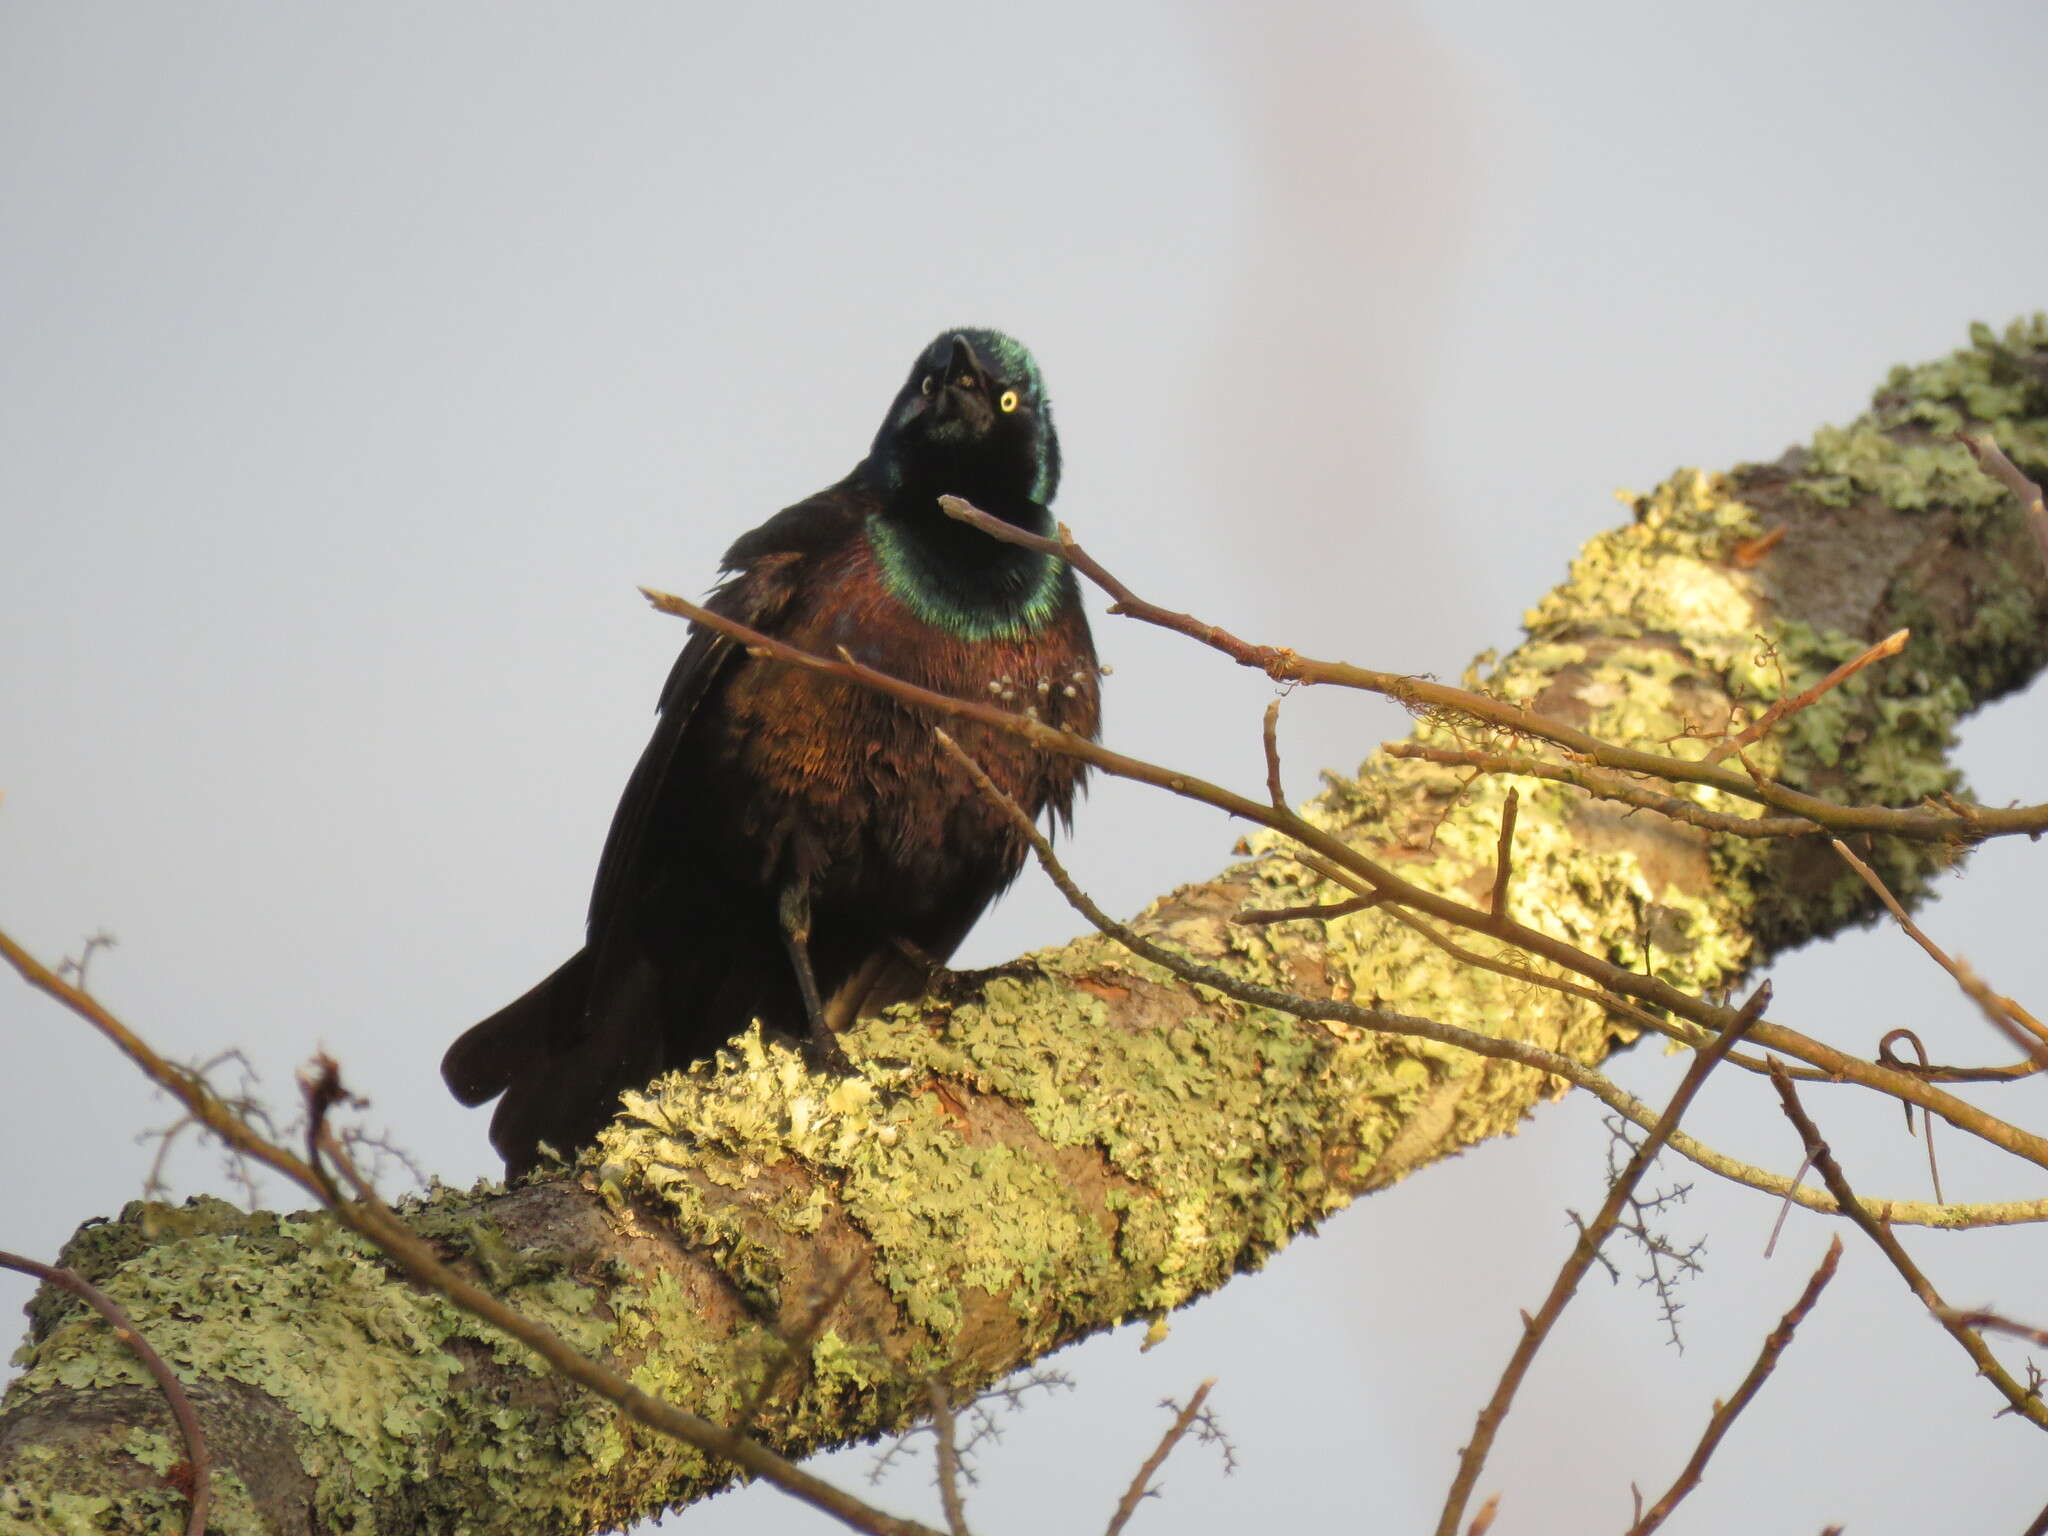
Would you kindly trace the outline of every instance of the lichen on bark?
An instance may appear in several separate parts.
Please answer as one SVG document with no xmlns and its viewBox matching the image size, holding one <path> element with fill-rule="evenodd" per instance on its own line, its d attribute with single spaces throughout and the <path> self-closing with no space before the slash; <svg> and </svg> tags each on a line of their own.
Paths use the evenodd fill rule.
<svg viewBox="0 0 2048 1536">
<path fill-rule="evenodd" d="M 746 1036 L 714 1062 L 650 1085 L 570 1175 L 511 1191 L 436 1189 L 406 1214 L 449 1258 L 647 1390 L 729 1423 L 759 1399 L 758 1432 L 791 1453 L 890 1430 L 918 1413 L 930 1374 L 971 1387 L 1088 1333 L 1164 1312 L 1227 1281 L 1360 1194 L 1520 1122 L 1556 1081 L 1426 1041 L 1312 1025 L 1192 987 L 1092 934 L 862 1023 L 848 1044 L 863 1071 L 848 1081 L 816 1078 L 786 1049 Z M 2038 318 L 1887 380 L 1868 414 L 1771 464 L 1676 474 L 1580 551 L 1566 582 L 1530 610 L 1526 643 L 1472 675 L 1475 684 L 1615 741 L 1688 752 L 1907 622 L 1915 641 L 1773 731 L 1748 754 L 1759 770 L 1832 798 L 1901 805 L 1960 788 L 1946 756 L 1962 714 L 2037 673 L 2043 661 L 2042 572 L 2014 508 L 1948 435 L 1975 424 L 2036 476 L 2048 471 L 2048 323 Z M 193 1388 L 222 1449 L 218 1531 L 570 1531 L 626 1522 L 718 1486 L 722 1469 L 629 1423 L 438 1297 L 422 1293 L 324 1215 L 246 1215 L 206 1201 L 180 1209 L 140 1205 L 80 1232 L 69 1258 L 110 1290 Z M 1605 958 L 1698 992 L 1725 992 L 1774 953 L 1865 917 L 1868 900 L 1816 838 L 1757 844 L 1629 813 L 1552 782 L 1524 780 L 1510 899 L 1516 917 Z M 1153 903 L 1137 926 L 1166 945 L 1296 993 L 1371 1001 L 1597 1062 L 1626 1034 L 1593 1005 L 1459 964 L 1383 912 L 1252 929 L 1232 915 L 1340 895 L 1265 837 L 1245 861 Z M 107 1329 L 46 1294 L 0 1414 L 0 1531 L 160 1530 L 176 1517 L 176 1443 L 161 1405 Z M 1430 889 L 1485 900 L 1507 780 L 1378 754 L 1311 804 L 1309 816 Z M 1873 855 L 1897 889 L 1917 890 L 1942 853 L 1880 839 Z M 1478 739 L 1472 723 L 1433 717 L 1416 729 L 1438 745 Z M 782 1344 L 831 1296 L 837 1304 L 799 1360 Z M 1752 567 L 1739 549 L 1782 524 L 1783 541 Z M 1716 811 L 1747 809 L 1709 790 L 1685 791 Z"/>
</svg>

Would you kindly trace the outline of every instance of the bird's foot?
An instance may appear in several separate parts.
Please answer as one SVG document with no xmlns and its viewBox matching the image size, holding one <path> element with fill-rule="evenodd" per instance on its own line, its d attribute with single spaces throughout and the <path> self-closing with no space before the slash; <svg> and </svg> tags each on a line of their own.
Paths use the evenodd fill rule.
<svg viewBox="0 0 2048 1536">
<path fill-rule="evenodd" d="M 807 1032 L 802 1045 L 802 1052 L 807 1065 L 815 1072 L 838 1077 L 856 1076 L 856 1069 L 835 1037 L 828 1031 L 815 1029 Z"/>
</svg>

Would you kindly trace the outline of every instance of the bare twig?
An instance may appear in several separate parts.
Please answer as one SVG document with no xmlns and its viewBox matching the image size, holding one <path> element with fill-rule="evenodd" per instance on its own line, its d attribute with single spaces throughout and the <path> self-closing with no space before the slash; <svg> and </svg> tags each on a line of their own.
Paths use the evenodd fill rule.
<svg viewBox="0 0 2048 1536">
<path fill-rule="evenodd" d="M 1918 1058 L 1917 1066 L 1923 1073 L 1929 1068 L 1930 1060 L 1924 1044 L 1914 1030 L 1902 1027 L 1890 1030 L 1879 1040 L 1878 1059 L 1888 1065 L 1901 1066 L 1915 1065 L 1896 1057 L 1893 1047 L 1903 1041 L 1912 1045 Z M 1934 1145 L 1933 1121 L 1923 1115 L 1925 1123 L 1924 1141 L 1933 1192 L 1937 1203 L 1944 1199 Z M 1909 1136 L 1915 1133 L 1914 1106 L 1905 1103 L 1902 1107 Z"/>
<path fill-rule="evenodd" d="M 1970 1356 L 1978 1371 L 2006 1398 L 2010 1411 L 2020 1414 L 2039 1427 L 2048 1430 L 2048 1405 L 2013 1379 L 1972 1328 L 1949 1320 L 1950 1310 L 1886 1224 L 1877 1221 L 1854 1194 L 1840 1166 L 1801 1103 L 1796 1086 L 1782 1073 L 1773 1076 L 1785 1113 L 1800 1134 L 1806 1150 L 1843 1211 L 1872 1239 L 1913 1291 Z"/>
<path fill-rule="evenodd" d="M 1569 1057 L 1519 1042 L 1331 998 L 1310 998 L 1247 981 L 1220 968 L 1192 960 L 1149 939 L 1106 914 L 1073 879 L 1033 820 L 943 730 L 934 735 L 993 803 L 1003 808 L 1029 843 L 1044 870 L 1070 904 L 1097 929 L 1137 955 L 1195 985 L 1207 987 L 1248 1004 L 1309 1020 L 1431 1040 L 1491 1058 L 1510 1061 L 1560 1078 L 1589 1093 L 1642 1129 L 1651 1130 L 1659 1123 L 1655 1113 L 1604 1076 Z M 1788 1196 L 1813 1209 L 1833 1214 L 1833 1201 L 1798 1188 L 1781 1176 L 1737 1161 L 1679 1131 L 1669 1137 L 1672 1148 L 1710 1171 L 1773 1195 Z M 2048 1200 L 1995 1206 L 1943 1208 L 1893 1201 L 1887 1207 L 1887 1219 L 1906 1223 L 1955 1226 L 2048 1220 Z"/>
<path fill-rule="evenodd" d="M 1268 925 L 1284 921 L 1305 920 L 1329 921 L 1379 906 L 1382 899 L 1378 893 L 1365 893 L 1338 902 L 1271 909 L 1243 909 L 1233 915 L 1230 921 L 1247 926 Z"/>
<path fill-rule="evenodd" d="M 1818 682 L 1792 699 L 1779 699 L 1745 729 L 1710 749 L 1703 761 L 1708 764 L 1715 764 L 1759 740 L 1784 718 L 1815 703 L 1828 692 L 1874 662 L 1898 655 L 1910 639 L 1910 630 L 1902 628 L 1887 636 L 1854 658 L 1836 667 Z"/>
<path fill-rule="evenodd" d="M 91 997 L 43 966 L 5 934 L 0 932 L 0 955 L 33 987 L 40 990 L 95 1027 L 148 1076 L 178 1099 L 190 1116 L 234 1150 L 278 1172 L 300 1186 L 316 1193 L 320 1187 L 311 1169 L 285 1149 L 260 1135 L 195 1073 L 162 1057 Z"/>
<path fill-rule="evenodd" d="M 1277 738 L 1277 722 L 1282 700 L 1276 697 L 1268 703 L 1262 718 L 1262 738 L 1267 774 L 1267 784 L 1270 803 L 1276 810 L 1287 808 L 1287 802 L 1284 790 Z"/>
<path fill-rule="evenodd" d="M 1988 1329 L 2026 1339 L 2038 1345 L 2048 1347 L 2048 1331 L 2012 1320 L 1987 1310 L 1974 1310 L 1936 1309 L 1936 1316 L 1944 1322 L 1965 1328 Z"/>
<path fill-rule="evenodd" d="M 1702 1236 L 1683 1247 L 1652 1223 L 1687 1201 L 1693 1186 L 1682 1182 L 1648 1196 L 1630 1193 L 1615 1230 L 1633 1239 L 1642 1250 L 1649 1266 L 1647 1273 L 1638 1276 L 1638 1284 L 1652 1289 L 1671 1344 L 1683 1353 L 1684 1345 L 1678 1319 L 1685 1306 L 1678 1298 L 1678 1286 L 1683 1279 L 1703 1272 L 1699 1256 L 1707 1245 Z M 1606 1150 L 1609 1184 L 1620 1177 L 1628 1155 L 1633 1153 L 1637 1144 L 1628 1134 L 1628 1123 L 1616 1115 L 1602 1117 L 1611 1137 Z M 1618 1283 L 1620 1270 L 1603 1249 L 1595 1258 Z M 1566 1212 L 1575 1224 L 1582 1223 L 1575 1210 Z"/>
<path fill-rule="evenodd" d="M 47 1265 L 21 1255 L 0 1250 L 0 1267 L 21 1272 L 69 1291 L 87 1303 L 113 1328 L 116 1338 L 133 1353 L 155 1381 L 166 1400 L 187 1450 L 183 1477 L 177 1465 L 166 1476 L 190 1501 L 185 1536 L 204 1536 L 211 1503 L 211 1463 L 200 1421 L 178 1378 L 139 1329 L 110 1297 L 72 1269 Z M 84 965 L 78 967 L 82 980 Z"/>
<path fill-rule="evenodd" d="M 1496 867 L 1488 911 L 1493 918 L 1504 921 L 1509 917 L 1507 903 L 1512 870 L 1513 840 L 1519 807 L 1519 791 L 1511 787 L 1506 794 L 1502 808 L 1497 846 Z"/>
<path fill-rule="evenodd" d="M 414 1280 L 534 1350 L 555 1372 L 606 1399 L 638 1423 L 725 1459 L 851 1527 L 874 1536 L 939 1536 L 923 1524 L 887 1515 L 794 1465 L 748 1436 L 647 1394 L 623 1376 L 580 1353 L 547 1328 L 455 1273 L 387 1207 L 350 1159 L 327 1122 L 330 1109 L 349 1100 L 332 1061 L 322 1056 L 302 1079 L 307 1103 L 308 1172 L 316 1192 L 344 1223 L 379 1249 Z"/>
<path fill-rule="evenodd" d="M 1477 931 L 1490 933 L 1591 979 L 1607 989 L 1677 1013 L 1715 1034 L 1731 1024 L 1735 1011 L 1704 1001 L 1655 976 L 1635 972 L 1539 929 L 1494 917 L 1454 898 L 1406 880 L 1330 831 L 1289 810 L 1284 812 L 1191 775 L 1116 752 L 1075 734 L 977 700 L 961 699 L 910 683 L 848 657 L 834 658 L 809 653 L 677 596 L 641 589 L 652 605 L 740 641 L 753 653 L 861 684 L 944 716 L 970 719 L 1016 736 L 1040 748 L 1069 755 L 1119 777 L 1162 788 L 1280 832 L 1368 881 L 1386 900 Z M 1789 1055 L 1829 1074 L 1917 1104 L 1966 1132 L 2040 1166 L 2048 1167 L 2048 1139 L 2007 1122 L 1909 1075 L 1856 1058 L 1792 1030 L 1762 1022 L 1751 1030 L 1757 1045 Z"/>
<path fill-rule="evenodd" d="M 2044 505 L 2042 488 L 2027 478 L 2005 454 L 1988 433 L 1957 432 L 1955 437 L 1973 452 L 1984 471 L 1996 479 L 2015 495 L 2040 548 L 2044 561 L 2048 563 L 2048 505 Z"/>
<path fill-rule="evenodd" d="M 92 960 L 99 951 L 115 948 L 119 942 L 113 933 L 105 929 L 100 929 L 87 937 L 78 956 L 74 958 L 67 957 L 58 964 L 57 973 L 71 981 L 82 992 L 89 992 L 88 975 Z"/>
<path fill-rule="evenodd" d="M 1202 1416 L 1206 1400 L 1215 1383 L 1213 1378 L 1201 1383 L 1184 1408 L 1177 1409 L 1176 1417 L 1152 1453 L 1142 1465 L 1120 1500 L 1105 1530 L 1105 1536 L 1118 1536 L 1150 1489 L 1151 1482 L 1179 1442 Z"/>
<path fill-rule="evenodd" d="M 1999 809 L 1976 806 L 1910 809 L 1841 806 L 1767 779 L 1750 768 L 1739 774 L 1721 765 L 1675 758 L 1609 743 L 1568 724 L 1518 705 L 1426 679 L 1305 657 L 1289 648 L 1250 644 L 1215 624 L 1146 602 L 1089 556 L 1062 525 L 1058 540 L 1031 534 L 951 496 L 939 498 L 943 511 L 995 538 L 1065 559 L 1114 599 L 1110 611 L 1181 633 L 1279 681 L 1332 685 L 1379 693 L 1412 710 L 1449 713 L 1481 721 L 1518 737 L 1544 739 L 1581 755 L 1599 766 L 1713 787 L 1790 814 L 1808 817 L 1838 832 L 1871 831 L 1923 839 L 1977 841 L 1987 837 L 2048 831 L 2048 805 Z M 641 589 L 663 611 L 685 613 L 668 595 Z"/>
<path fill-rule="evenodd" d="M 927 1383 L 937 1447 L 936 1456 L 937 1480 L 950 1536 L 970 1536 L 960 1484 L 961 1473 L 954 1412 L 947 1386 L 935 1375 Z"/>
<path fill-rule="evenodd" d="M 1993 992 L 1968 966 L 1951 958 L 1918 927 L 1875 871 L 1839 839 L 1830 839 L 1832 847 L 1878 897 L 1902 929 L 1953 979 L 1981 1010 L 1986 1018 L 2039 1065 L 2048 1067 L 2048 1029 L 2012 999 Z"/>
<path fill-rule="evenodd" d="M 1806 836 L 1822 831 L 1820 824 L 1807 818 L 1794 816 L 1751 818 L 1708 810 L 1693 801 L 1651 789 L 1612 772 L 1572 761 L 1559 762 L 1523 754 L 1441 746 L 1407 740 L 1382 742 L 1380 750 L 1395 758 L 1429 761 L 1445 766 L 1478 768 L 1481 772 L 1511 774 L 1543 779 L 1580 789 L 1597 798 L 1613 800 L 1717 833 L 1755 837 Z"/>
<path fill-rule="evenodd" d="M 1628 1536 L 1650 1536 L 1700 1481 L 1708 1463 L 1729 1429 L 1761 1388 L 1799 1327 L 1835 1274 L 1842 1250 L 1839 1235 L 1833 1237 L 1824 1257 L 1796 1302 L 1766 1339 L 1757 1358 L 1735 1393 L 1724 1402 L 1717 1402 L 1699 1442 L 1687 1464 L 1664 1495 L 1629 1529 Z"/>
<path fill-rule="evenodd" d="M 1774 1256 L 1775 1247 L 1797 1195 L 1801 1193 L 1801 1185 L 1812 1164 L 1812 1158 L 1809 1152 L 1802 1160 L 1792 1178 L 1791 1187 L 1786 1191 L 1762 1255 L 1767 1260 Z"/>
<path fill-rule="evenodd" d="M 1696 1056 L 1660 1118 L 1631 1157 L 1593 1221 L 1584 1226 L 1542 1306 L 1529 1318 L 1491 1399 L 1480 1411 L 1472 1438 L 1464 1448 L 1436 1530 L 1438 1536 L 1455 1536 L 1496 1434 L 1531 1363 L 1615 1225 L 1634 1189 L 1668 1140 L 1706 1078 L 1761 1015 L 1771 996 L 1769 981 L 1762 983 L 1738 1012 L 1732 1026 Z"/>
</svg>

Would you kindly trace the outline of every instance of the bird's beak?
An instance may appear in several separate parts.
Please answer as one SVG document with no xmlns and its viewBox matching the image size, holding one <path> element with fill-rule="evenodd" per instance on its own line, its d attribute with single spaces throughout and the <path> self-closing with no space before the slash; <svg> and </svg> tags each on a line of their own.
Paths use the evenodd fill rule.
<svg viewBox="0 0 2048 1536">
<path fill-rule="evenodd" d="M 987 385 L 985 372 L 973 348 L 964 335 L 955 335 L 952 340 L 952 349 L 947 366 L 945 383 L 954 384 L 965 374 L 970 374 L 982 385 Z"/>
</svg>

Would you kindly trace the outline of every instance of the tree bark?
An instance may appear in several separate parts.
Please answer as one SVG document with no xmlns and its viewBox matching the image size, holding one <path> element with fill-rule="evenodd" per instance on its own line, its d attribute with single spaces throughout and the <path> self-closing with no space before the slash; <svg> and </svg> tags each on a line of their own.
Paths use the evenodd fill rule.
<svg viewBox="0 0 2048 1536">
<path fill-rule="evenodd" d="M 446 1256 L 645 1388 L 719 1422 L 734 1422 L 771 1374 L 756 1431 L 791 1455 L 897 1428 L 924 1412 L 931 1374 L 970 1390 L 1086 1334 L 1166 1312 L 1228 1281 L 1357 1196 L 1517 1124 L 1559 1080 L 1432 1042 L 1302 1022 L 1194 988 L 1092 934 L 861 1024 L 847 1043 L 864 1076 L 821 1080 L 786 1051 L 746 1038 L 718 1062 L 650 1088 L 572 1175 L 516 1189 L 437 1190 L 406 1214 Z M 1901 624 L 1912 645 L 1788 720 L 1748 754 L 1762 771 L 1837 801 L 1905 806 L 1958 787 L 1945 756 L 1960 717 L 2038 672 L 2044 657 L 2044 571 L 2015 503 L 1950 435 L 1984 429 L 2029 473 L 2048 471 L 2048 321 L 2038 319 L 1887 380 L 1867 415 L 1765 465 L 1678 474 L 1587 547 L 1480 686 L 1616 742 L 1651 747 L 1793 694 Z M 635 1425 L 392 1269 L 325 1214 L 250 1215 L 204 1199 L 82 1226 L 63 1258 L 115 1297 L 189 1386 L 216 1449 L 215 1531 L 579 1531 L 632 1521 L 719 1487 L 727 1471 Z M 1487 776 L 1378 754 L 1314 802 L 1312 818 L 1424 886 L 1485 903 L 1507 788 L 1522 794 L 1510 901 L 1516 917 L 1600 956 L 1696 992 L 1723 993 L 1772 954 L 1868 916 L 1867 896 L 1818 838 L 1750 840 L 1685 827 L 1545 781 Z M 1231 915 L 1337 896 L 1263 838 L 1248 860 L 1155 902 L 1135 926 L 1187 954 L 1300 994 L 1357 999 L 1597 1062 L 1627 1037 L 1597 1005 L 1459 964 L 1383 912 L 1249 929 Z M 0 1417 L 0 1531 L 157 1530 L 182 1517 L 176 1430 L 123 1346 L 77 1303 L 46 1289 Z M 1942 851 L 1877 839 L 1873 859 L 1901 896 L 1917 889 Z M 800 1361 L 784 1346 L 846 1275 L 844 1294 Z M 1418 738 L 1451 745 L 1459 722 L 1423 720 Z M 1752 566 L 1746 545 L 1782 524 L 1783 538 Z M 1754 812 L 1702 790 L 1713 809 Z"/>
</svg>

